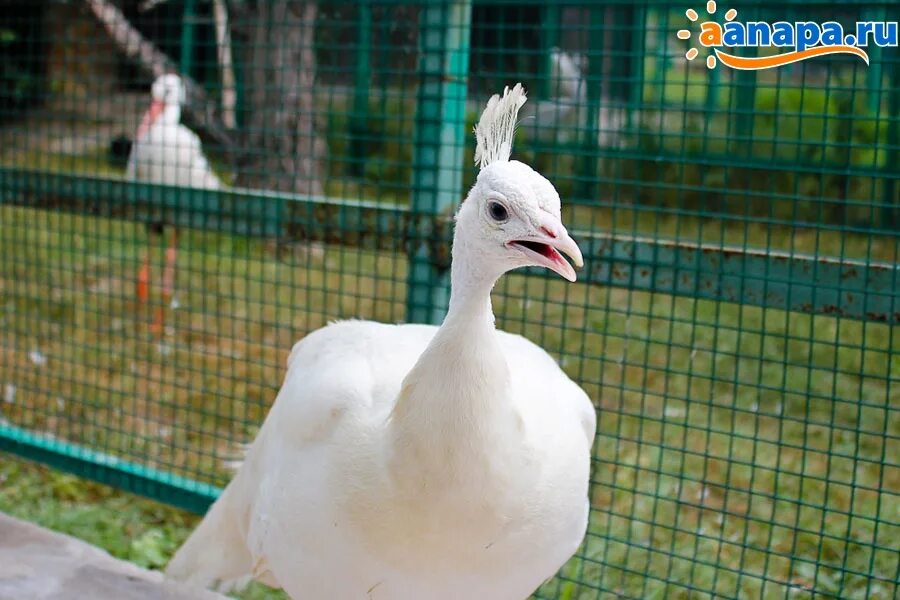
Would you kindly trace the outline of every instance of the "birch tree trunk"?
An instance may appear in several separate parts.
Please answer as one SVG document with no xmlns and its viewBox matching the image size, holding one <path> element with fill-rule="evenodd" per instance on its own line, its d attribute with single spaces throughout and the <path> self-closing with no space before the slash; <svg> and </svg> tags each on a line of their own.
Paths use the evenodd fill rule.
<svg viewBox="0 0 900 600">
<path fill-rule="evenodd" d="M 241 185 L 321 196 L 320 164 L 324 156 L 324 144 L 317 133 L 313 90 L 316 74 L 316 62 L 314 50 L 314 29 L 317 6 L 312 0 L 258 0 L 245 12 L 247 36 L 244 65 L 247 115 L 245 120 L 246 164 L 242 170 Z"/>
<path fill-rule="evenodd" d="M 227 7 L 224 0 L 213 0 L 214 22 L 216 35 L 221 82 L 222 87 L 221 94 L 222 120 L 225 126 L 233 130 L 236 126 L 236 95 L 235 78 L 233 66 L 231 37 L 229 28 Z"/>
</svg>

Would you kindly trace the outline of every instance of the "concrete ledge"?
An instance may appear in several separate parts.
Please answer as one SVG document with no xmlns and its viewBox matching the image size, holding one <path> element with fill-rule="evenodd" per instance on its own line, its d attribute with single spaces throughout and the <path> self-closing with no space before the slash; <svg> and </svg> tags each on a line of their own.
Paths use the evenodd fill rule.
<svg viewBox="0 0 900 600">
<path fill-rule="evenodd" d="M 30 523 L 15 519 L 0 513 L 0 600 L 80 600 L 87 599 L 106 600 L 223 600 L 224 596 L 209 591 L 195 589 L 167 579 L 160 572 L 147 570 L 127 562 L 114 558 L 107 553 L 76 538 L 47 530 Z"/>
</svg>

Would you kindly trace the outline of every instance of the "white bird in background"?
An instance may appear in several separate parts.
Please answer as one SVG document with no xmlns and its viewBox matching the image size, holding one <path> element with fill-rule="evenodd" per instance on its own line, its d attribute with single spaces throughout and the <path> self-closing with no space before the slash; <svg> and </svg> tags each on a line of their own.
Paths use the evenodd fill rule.
<svg viewBox="0 0 900 600">
<path fill-rule="evenodd" d="M 522 122 L 528 136 L 537 138 L 544 142 L 561 141 L 571 136 L 580 121 L 578 114 L 586 110 L 586 86 L 580 68 L 581 62 L 575 55 L 564 52 L 557 48 L 552 48 L 549 58 L 549 67 L 548 76 L 550 99 L 537 101 L 529 117 Z"/>
<path fill-rule="evenodd" d="M 550 61 L 550 77 L 554 84 L 554 90 L 562 97 L 573 101 L 582 102 L 586 96 L 586 87 L 582 72 L 585 61 L 583 56 L 567 53 L 554 46 L 551 50 Z"/>
<path fill-rule="evenodd" d="M 129 179 L 176 186 L 212 189 L 222 189 L 222 183 L 212 170 L 203 152 L 199 137 L 192 131 L 180 123 L 181 107 L 185 100 L 185 89 L 180 77 L 174 74 L 166 74 L 157 78 L 151 88 L 151 103 L 136 132 L 126 168 L 126 177 Z M 166 253 L 166 264 L 163 277 L 163 301 L 168 304 L 173 293 L 175 264 L 177 253 L 176 231 L 173 227 Z M 139 302 L 146 302 L 149 296 L 150 262 L 152 243 L 148 247 L 137 277 L 137 298 Z M 163 308 L 159 310 L 153 328 L 162 331 Z"/>
<path fill-rule="evenodd" d="M 490 291 L 503 273 L 524 266 L 544 266 L 575 282 L 575 272 L 560 251 L 582 266 L 581 252 L 560 221 L 560 199 L 552 183 L 523 163 L 509 160 L 516 116 L 526 99 L 521 84 L 490 100 L 476 128 L 476 159 L 482 170 L 456 216 L 449 311 L 441 327 L 344 320 L 313 332 L 293 347 L 281 391 L 232 481 L 167 567 L 169 576 L 204 586 L 237 581 L 248 576 L 284 590 L 293 598 L 450 599 L 524 599 L 556 572 L 578 549 L 588 524 L 590 456 L 597 420 L 591 401 L 544 350 L 523 337 L 495 330 Z"/>
<path fill-rule="evenodd" d="M 544 142 L 573 142 L 586 130 L 588 112 L 587 83 L 584 76 L 586 61 L 584 56 L 567 52 L 555 47 L 550 51 L 548 76 L 552 98 L 538 102 L 532 114 L 533 118 L 524 121 L 528 134 Z M 615 106 L 608 98 L 602 97 L 597 108 L 597 143 L 602 147 L 617 147 L 621 145 L 623 130 L 626 124 L 624 110 Z"/>
</svg>

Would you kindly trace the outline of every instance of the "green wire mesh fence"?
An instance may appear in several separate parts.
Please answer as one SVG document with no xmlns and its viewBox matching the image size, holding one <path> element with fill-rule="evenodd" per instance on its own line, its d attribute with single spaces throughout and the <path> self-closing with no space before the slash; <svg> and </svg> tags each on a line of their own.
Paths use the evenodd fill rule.
<svg viewBox="0 0 900 600">
<path fill-rule="evenodd" d="M 718 23 L 734 7 L 738 21 L 890 21 L 898 18 L 895 2 L 744 2 L 674 6 L 667 2 L 317 2 L 197 0 L 0 1 L 0 448 L 201 513 L 228 480 L 235 444 L 252 439 L 277 391 L 292 342 L 337 317 L 438 323 L 446 306 L 451 214 L 474 177 L 472 124 L 488 96 L 519 80 L 530 90 L 514 153 L 555 182 L 587 264 L 575 286 L 526 271 L 505 277 L 494 293 L 498 327 L 527 336 L 551 352 L 594 398 L 598 415 L 589 534 L 577 556 L 537 593 L 540 598 L 810 597 L 895 598 L 900 580 L 900 369 L 898 237 L 900 154 L 900 49 L 869 46 L 869 65 L 854 56 L 823 57 L 774 69 L 747 72 L 684 57 L 699 29 L 684 14 L 688 7 Z M 181 120 L 196 132 L 223 189 L 202 189 L 126 178 L 126 162 L 157 74 L 181 73 L 187 92 Z M 741 55 L 762 56 L 769 50 L 753 46 Z"/>
</svg>

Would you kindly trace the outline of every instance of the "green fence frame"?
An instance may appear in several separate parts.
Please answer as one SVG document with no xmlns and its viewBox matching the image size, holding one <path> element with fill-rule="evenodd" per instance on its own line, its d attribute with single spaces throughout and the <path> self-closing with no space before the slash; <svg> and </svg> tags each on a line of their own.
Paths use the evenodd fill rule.
<svg viewBox="0 0 900 600">
<path fill-rule="evenodd" d="M 0 203 L 107 216 L 144 223 L 167 222 L 183 227 L 204 228 L 249 236 L 272 237 L 285 229 L 284 214 L 305 215 L 304 221 L 294 224 L 306 239 L 369 246 L 377 237 L 380 249 L 416 248 L 415 258 L 433 278 L 422 281 L 421 272 L 410 271 L 410 288 L 428 294 L 427 298 L 443 298 L 447 288 L 441 271 L 446 271 L 452 238 L 450 218 L 444 214 L 382 204 L 270 194 L 192 190 L 187 194 L 177 188 L 95 178 L 0 168 Z M 574 230 L 583 248 L 587 269 L 581 279 L 592 284 L 737 303 L 814 314 L 823 314 L 881 323 L 900 324 L 900 265 L 834 259 L 621 236 L 603 236 Z M 15 427 L 0 424 L 0 448 L 28 458 L 39 458 L 65 470 L 202 513 L 218 494 L 214 486 L 162 473 L 71 444 L 44 438 Z M 439 317 L 440 307 L 412 298 L 408 306 L 411 323 Z M 338 225 L 357 234 L 336 240 L 324 236 Z M 223 198 L 242 200 L 224 204 Z M 288 203 L 300 207 L 289 211 Z M 541 271 L 534 275 L 550 277 Z"/>
</svg>

